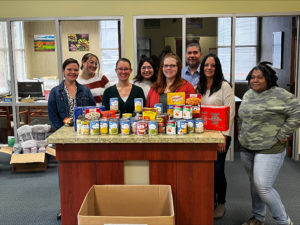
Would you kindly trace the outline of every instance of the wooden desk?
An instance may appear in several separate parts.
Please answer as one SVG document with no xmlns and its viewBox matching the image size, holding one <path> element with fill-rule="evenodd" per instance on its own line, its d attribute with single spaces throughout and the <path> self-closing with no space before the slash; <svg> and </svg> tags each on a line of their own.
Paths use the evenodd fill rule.
<svg viewBox="0 0 300 225">
<path fill-rule="evenodd" d="M 213 225 L 214 200 L 213 196 L 214 182 L 214 161 L 217 157 L 217 143 L 224 140 L 220 132 L 207 131 L 202 134 L 195 134 L 182 136 L 176 135 L 172 136 L 164 135 L 155 137 L 130 135 L 129 136 L 113 135 L 88 136 L 76 135 L 72 128 L 63 127 L 48 138 L 48 143 L 56 143 L 56 156 L 60 166 L 60 184 L 62 219 L 62 225 L 77 224 L 77 214 L 81 204 L 89 188 L 94 184 L 124 184 L 124 160 L 149 160 L 150 172 L 150 184 L 170 184 L 172 187 L 176 220 L 176 225 Z"/>
</svg>

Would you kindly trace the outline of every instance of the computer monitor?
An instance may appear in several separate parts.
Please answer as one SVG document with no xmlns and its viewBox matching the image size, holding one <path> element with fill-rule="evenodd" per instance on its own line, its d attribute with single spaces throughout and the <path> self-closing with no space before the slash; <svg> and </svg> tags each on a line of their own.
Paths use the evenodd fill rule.
<svg viewBox="0 0 300 225">
<path fill-rule="evenodd" d="M 42 87 L 42 83 L 38 81 L 23 81 L 21 82 L 17 82 L 18 86 L 18 96 L 23 98 L 26 97 L 30 96 L 31 97 L 44 97 L 43 89 Z"/>
</svg>

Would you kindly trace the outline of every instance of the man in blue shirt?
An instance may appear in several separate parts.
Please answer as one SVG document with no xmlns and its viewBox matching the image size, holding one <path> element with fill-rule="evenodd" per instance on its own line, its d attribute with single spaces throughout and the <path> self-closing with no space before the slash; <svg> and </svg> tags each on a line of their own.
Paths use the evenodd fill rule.
<svg viewBox="0 0 300 225">
<path fill-rule="evenodd" d="M 187 46 L 186 51 L 186 60 L 187 66 L 182 69 L 182 78 L 193 84 L 194 87 L 196 87 L 198 83 L 199 79 L 200 67 L 201 56 L 202 57 L 200 45 L 197 43 L 191 43 Z"/>
</svg>

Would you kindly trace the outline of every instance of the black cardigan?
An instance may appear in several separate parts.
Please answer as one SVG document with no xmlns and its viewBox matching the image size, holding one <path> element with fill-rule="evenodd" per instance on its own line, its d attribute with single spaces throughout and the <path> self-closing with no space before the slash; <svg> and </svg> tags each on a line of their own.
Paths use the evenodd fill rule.
<svg viewBox="0 0 300 225">
<path fill-rule="evenodd" d="M 133 113 L 134 111 L 134 98 L 143 98 L 143 104 L 145 107 L 146 101 L 143 90 L 139 87 L 133 84 L 132 83 L 132 88 L 130 93 L 126 102 L 124 102 L 120 96 L 118 91 L 116 85 L 114 85 L 110 87 L 105 90 L 103 96 L 102 103 L 105 107 L 107 111 L 108 110 L 110 109 L 110 98 L 118 98 L 119 105 L 119 109 L 121 113 L 121 114 L 126 113 Z"/>
</svg>

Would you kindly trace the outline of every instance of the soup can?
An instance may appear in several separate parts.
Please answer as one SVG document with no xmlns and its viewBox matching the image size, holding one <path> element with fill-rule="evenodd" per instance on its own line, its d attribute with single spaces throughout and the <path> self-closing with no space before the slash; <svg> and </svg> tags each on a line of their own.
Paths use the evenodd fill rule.
<svg viewBox="0 0 300 225">
<path fill-rule="evenodd" d="M 157 113 L 159 114 L 163 113 L 163 104 L 161 103 L 156 103 L 155 105 L 154 103 L 154 108 L 157 109 Z"/>
<path fill-rule="evenodd" d="M 109 122 L 109 134 L 116 135 L 114 134 L 118 134 L 119 124 L 118 119 L 110 119 Z"/>
<path fill-rule="evenodd" d="M 195 131 L 195 121 L 193 119 L 189 119 L 188 121 L 187 119 L 187 129 L 188 133 L 194 133 Z"/>
<path fill-rule="evenodd" d="M 108 134 L 108 120 L 106 119 L 100 119 L 100 134 Z"/>
<path fill-rule="evenodd" d="M 173 118 L 176 119 L 182 119 L 183 117 L 183 105 L 174 105 L 173 114 Z"/>
<path fill-rule="evenodd" d="M 84 120 L 82 121 L 81 122 L 81 134 L 86 135 L 88 135 L 90 130 L 89 120 Z"/>
<path fill-rule="evenodd" d="M 158 122 L 158 134 L 165 134 L 166 132 L 166 126 L 164 122 Z"/>
<path fill-rule="evenodd" d="M 203 133 L 204 131 L 204 119 L 202 118 L 196 118 L 195 121 L 195 133 Z"/>
<path fill-rule="evenodd" d="M 183 118 L 186 119 L 192 119 L 192 106 L 190 105 L 186 105 L 184 106 L 183 107 Z"/>
<path fill-rule="evenodd" d="M 81 119 L 76 119 L 76 128 L 77 126 L 76 131 L 77 129 L 77 134 L 81 134 Z"/>
<path fill-rule="evenodd" d="M 145 135 L 147 132 L 147 122 L 143 120 L 139 121 L 137 121 L 137 127 L 136 131 L 137 135 Z"/>
<path fill-rule="evenodd" d="M 134 108 L 135 110 L 133 111 L 138 112 L 142 112 L 143 108 L 143 98 L 134 98 Z"/>
<path fill-rule="evenodd" d="M 187 134 L 187 124 L 186 120 L 177 120 L 177 134 L 182 135 Z"/>
<path fill-rule="evenodd" d="M 124 135 L 129 135 L 130 133 L 130 120 L 126 119 L 122 119 L 120 120 L 121 134 Z"/>
<path fill-rule="evenodd" d="M 133 119 L 130 120 L 131 124 L 131 131 L 134 135 L 135 134 L 137 133 L 137 121 L 139 120 Z"/>
<path fill-rule="evenodd" d="M 114 110 L 118 111 L 119 109 L 118 98 L 110 98 L 110 110 Z"/>
<path fill-rule="evenodd" d="M 91 120 L 90 123 L 90 135 L 99 135 L 100 133 L 99 120 Z"/>
<path fill-rule="evenodd" d="M 172 118 L 173 116 L 174 106 L 172 105 L 168 105 L 167 108 L 167 113 L 170 115 L 168 116 Z"/>
<path fill-rule="evenodd" d="M 148 134 L 151 135 L 157 135 L 158 133 L 158 123 L 155 119 L 154 121 L 149 121 L 148 124 Z"/>
<path fill-rule="evenodd" d="M 122 118 L 132 118 L 132 113 L 123 113 L 122 116 Z"/>
<path fill-rule="evenodd" d="M 176 133 L 176 124 L 175 120 L 169 120 L 166 124 L 166 134 L 171 135 L 175 135 Z"/>
</svg>

